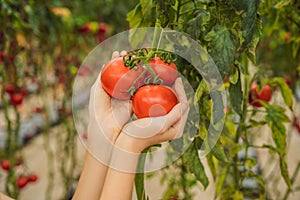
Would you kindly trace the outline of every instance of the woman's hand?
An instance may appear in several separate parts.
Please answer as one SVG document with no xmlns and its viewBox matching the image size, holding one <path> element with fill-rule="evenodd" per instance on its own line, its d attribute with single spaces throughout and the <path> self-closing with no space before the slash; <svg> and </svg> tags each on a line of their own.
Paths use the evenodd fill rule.
<svg viewBox="0 0 300 200">
<path fill-rule="evenodd" d="M 128 123 L 123 127 L 122 131 L 117 140 L 115 145 L 120 148 L 126 151 L 135 153 L 139 153 L 149 146 L 170 140 L 178 138 L 182 136 L 184 127 L 187 120 L 189 109 L 186 94 L 182 82 L 181 78 L 177 78 L 173 88 L 176 93 L 180 103 L 177 104 L 167 115 L 159 117 L 138 119 L 134 121 Z"/>
<path fill-rule="evenodd" d="M 132 115 L 132 111 L 131 100 L 123 101 L 112 98 L 105 92 L 101 85 L 100 76 L 99 76 L 94 84 L 91 89 L 90 99 L 89 104 L 89 113 L 88 136 L 88 150 L 99 160 L 103 161 L 108 164 L 110 152 L 112 150 L 113 146 L 123 127 L 128 121 Z M 119 55 L 118 51 L 113 53 L 112 58 L 115 58 L 127 54 L 123 50 Z"/>
</svg>

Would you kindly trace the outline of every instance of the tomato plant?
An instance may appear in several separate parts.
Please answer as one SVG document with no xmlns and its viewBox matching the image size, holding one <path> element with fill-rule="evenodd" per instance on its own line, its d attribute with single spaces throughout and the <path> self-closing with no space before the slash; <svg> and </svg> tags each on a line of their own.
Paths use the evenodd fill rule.
<svg viewBox="0 0 300 200">
<path fill-rule="evenodd" d="M 170 111 L 178 102 L 178 100 L 175 94 L 172 90 L 172 89 L 166 86 L 158 85 L 147 85 L 138 89 L 136 93 L 134 95 L 132 101 L 133 110 L 135 114 L 138 118 L 153 117 L 163 116 L 164 115 L 170 112 Z"/>
<path fill-rule="evenodd" d="M 288 132 L 284 126 L 291 122 L 285 111 L 293 111 L 294 104 L 291 90 L 283 78 L 282 74 L 298 77 L 295 70 L 299 64 L 299 22 L 295 19 L 300 16 L 297 10 L 299 3 L 295 1 L 270 0 L 238 1 L 185 1 L 181 0 L 151 1 L 141 0 L 134 9 L 128 13 L 127 18 L 131 28 L 148 27 L 168 28 L 177 31 L 183 32 L 201 44 L 204 50 L 209 53 L 216 65 L 222 77 L 229 102 L 226 106 L 226 113 L 225 126 L 219 140 L 211 151 L 206 157 L 210 170 L 216 182 L 215 198 L 226 199 L 254 199 L 258 198 L 263 199 L 270 195 L 277 199 L 276 190 L 269 190 L 272 180 L 265 179 L 264 175 L 252 172 L 252 160 L 258 163 L 258 158 L 250 158 L 251 152 L 263 149 L 275 150 L 278 157 L 274 162 L 279 165 L 281 178 L 286 184 L 286 193 L 281 193 L 282 199 L 287 199 L 291 190 L 292 184 L 286 156 L 287 145 L 286 140 Z M 207 142 L 205 138 L 208 133 L 208 123 L 215 124 L 212 120 L 217 117 L 216 107 L 224 113 L 224 106 L 216 105 L 212 101 L 206 81 L 189 63 L 180 57 L 175 62 L 178 67 L 178 72 L 186 78 L 192 86 L 196 94 L 190 100 L 198 103 L 200 110 L 200 121 L 198 125 L 198 135 L 187 152 L 172 166 L 172 170 L 165 169 L 163 179 L 168 186 L 162 198 L 167 199 L 180 194 L 179 199 L 192 199 L 191 188 L 197 182 L 201 183 L 204 189 L 208 186 L 209 182 L 198 154 L 200 144 Z M 258 140 L 253 133 L 253 128 L 266 128 L 274 141 L 265 145 L 256 145 Z M 131 34 L 131 42 L 133 46 L 139 45 L 146 34 L 136 31 Z M 147 198 L 144 187 L 139 187 L 137 192 L 139 200 Z M 282 96 L 283 102 L 271 101 L 272 93 Z M 187 48 L 192 48 L 191 44 L 180 38 L 175 38 Z M 255 183 L 257 187 L 254 189 L 249 186 L 248 179 Z M 172 174 L 174 168 L 181 172 L 175 178 Z M 178 46 L 170 40 L 167 47 L 173 46 L 175 50 Z M 144 182 L 140 175 L 136 180 L 136 185 Z M 276 67 L 272 72 L 268 70 L 272 62 Z M 261 87 L 251 82 L 268 83 Z M 259 43 L 261 37 L 266 40 Z M 281 68 L 281 75 L 276 69 Z M 290 70 L 285 71 L 286 64 Z M 280 15 L 284 20 L 278 20 Z M 154 43 L 156 37 L 154 30 Z M 291 25 L 287 27 L 287 21 Z"/>
</svg>

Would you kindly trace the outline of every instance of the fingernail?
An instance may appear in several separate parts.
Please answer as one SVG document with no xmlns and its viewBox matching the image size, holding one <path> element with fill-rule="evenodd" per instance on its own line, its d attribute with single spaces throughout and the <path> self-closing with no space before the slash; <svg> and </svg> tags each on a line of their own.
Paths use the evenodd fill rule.
<svg viewBox="0 0 300 200">
<path fill-rule="evenodd" d="M 184 112 L 187 108 L 187 104 L 185 103 L 181 103 L 181 107 Z"/>
</svg>

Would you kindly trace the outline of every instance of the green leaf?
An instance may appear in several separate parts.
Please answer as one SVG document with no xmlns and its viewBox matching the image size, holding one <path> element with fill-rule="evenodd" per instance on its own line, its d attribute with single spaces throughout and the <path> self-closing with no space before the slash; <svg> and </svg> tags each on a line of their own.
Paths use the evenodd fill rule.
<svg viewBox="0 0 300 200">
<path fill-rule="evenodd" d="M 152 1 L 149 1 L 141 0 L 141 3 L 137 4 L 136 7 L 127 14 L 127 21 L 129 22 L 129 26 L 132 28 L 148 27 L 152 26 L 155 20 L 155 14 L 153 14 L 152 9 Z M 131 29 L 129 35 L 129 39 L 133 47 L 135 47 L 143 41 L 146 34 L 147 34 L 147 30 L 143 29 Z"/>
<path fill-rule="evenodd" d="M 207 154 L 206 157 L 208 165 L 212 174 L 215 180 L 216 176 L 217 178 L 217 173 L 215 165 L 213 156 L 211 155 L 213 154 Z"/>
<path fill-rule="evenodd" d="M 292 109 L 293 101 L 293 95 L 292 91 L 289 86 L 288 86 L 283 78 L 279 77 L 276 77 L 270 80 L 270 82 L 271 85 L 274 85 L 280 88 L 281 93 L 285 103 L 290 109 Z"/>
<path fill-rule="evenodd" d="M 194 104 L 198 104 L 197 103 L 201 98 L 203 94 L 208 94 L 209 92 L 208 87 L 205 81 L 203 80 L 202 79 L 198 86 L 196 90 L 194 100 Z"/>
<path fill-rule="evenodd" d="M 235 68 L 235 72 L 231 75 L 230 74 L 229 79 L 230 83 L 235 84 L 238 82 L 239 78 L 239 72 L 238 68 Z"/>
<path fill-rule="evenodd" d="M 206 189 L 209 183 L 209 181 L 205 172 L 204 167 L 201 162 L 198 154 L 198 150 L 194 142 L 193 142 L 183 156 L 183 163 L 187 170 L 195 175 L 196 179 L 201 183 L 202 183 L 203 187 Z"/>
<path fill-rule="evenodd" d="M 280 9 L 290 4 L 291 2 L 292 4 L 292 0 L 282 0 L 278 2 L 274 7 L 278 9 Z"/>
<path fill-rule="evenodd" d="M 220 194 L 223 188 L 224 183 L 226 178 L 228 169 L 228 165 L 225 165 L 222 170 L 218 177 L 216 184 L 215 198 L 217 198 Z"/>
<path fill-rule="evenodd" d="M 289 189 L 291 189 L 292 185 L 288 171 L 287 163 L 286 160 L 286 156 L 280 156 L 280 165 L 281 173 Z"/>
<path fill-rule="evenodd" d="M 213 107 L 212 108 L 213 113 L 212 114 L 212 120 L 213 124 L 212 124 L 216 130 L 219 130 L 219 127 L 216 126 L 220 125 L 223 126 L 223 123 L 222 123 L 225 117 L 224 110 L 224 106 L 223 102 L 217 102 L 213 101 L 212 104 Z M 218 99 L 222 99 L 221 93 L 219 91 L 213 90 L 212 90 L 210 94 L 212 98 Z"/>
<path fill-rule="evenodd" d="M 241 83 L 239 70 L 237 70 L 238 72 L 238 80 L 236 84 L 232 84 L 231 82 L 229 89 L 230 101 L 233 108 L 236 113 L 240 116 L 242 116 L 242 108 L 243 95 Z"/>
<path fill-rule="evenodd" d="M 285 115 L 285 109 L 281 107 L 277 106 L 273 106 L 262 102 L 262 104 L 266 109 L 267 113 L 265 117 L 265 119 L 269 127 L 271 128 L 272 132 L 272 136 L 274 143 L 275 143 L 278 150 L 278 153 L 280 157 L 280 164 L 281 174 L 283 177 L 288 187 L 291 188 L 291 182 L 289 176 L 285 159 L 286 157 L 286 130 L 284 124 L 284 122 L 289 122 L 289 118 Z"/>
<path fill-rule="evenodd" d="M 252 39 L 252 40 L 249 44 L 247 49 L 246 50 L 246 54 L 251 61 L 255 64 L 256 64 L 256 49 L 260 39 L 262 32 L 262 19 L 260 15 L 258 14 L 257 13 L 257 18 L 254 33 Z"/>
<path fill-rule="evenodd" d="M 188 24 L 188 31 L 194 39 L 196 39 L 200 38 L 203 27 L 204 26 L 209 23 L 210 17 L 210 13 L 207 11 L 202 9 L 195 11 L 195 17 L 190 19 L 187 24 Z"/>
<path fill-rule="evenodd" d="M 246 5 L 246 14 L 242 23 L 241 30 L 242 28 L 242 35 L 244 39 L 244 41 L 242 45 L 242 48 L 246 48 L 251 43 L 256 27 L 257 13 L 259 2 L 259 0 L 243 0 Z"/>
<path fill-rule="evenodd" d="M 226 75 L 230 75 L 232 70 L 232 65 L 234 61 L 234 55 L 236 48 L 234 41 L 228 29 L 225 27 L 219 25 L 215 25 L 217 26 L 214 26 L 213 30 L 208 33 L 205 38 L 205 40 L 210 42 L 209 44 L 211 47 L 211 53 L 210 51 L 212 57 L 219 69 L 222 76 Z"/>
<path fill-rule="evenodd" d="M 221 145 L 222 144 L 218 144 L 218 143 L 211 149 L 211 153 L 220 161 L 225 162 L 227 161 L 227 158 L 225 154 L 224 149 Z"/>
</svg>

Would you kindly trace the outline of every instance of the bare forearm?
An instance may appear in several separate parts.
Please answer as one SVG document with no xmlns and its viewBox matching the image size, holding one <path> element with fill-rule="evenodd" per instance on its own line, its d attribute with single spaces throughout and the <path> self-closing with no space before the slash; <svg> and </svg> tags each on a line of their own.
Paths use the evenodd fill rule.
<svg viewBox="0 0 300 200">
<path fill-rule="evenodd" d="M 117 140 L 116 147 L 112 154 L 110 165 L 110 167 L 108 170 L 105 182 L 100 200 L 120 199 L 121 200 L 132 200 L 132 194 L 134 182 L 136 168 L 137 166 L 140 153 L 136 149 L 130 148 L 131 143 L 127 141 L 120 144 Z"/>
<path fill-rule="evenodd" d="M 84 166 L 80 177 L 76 191 L 73 198 L 75 200 L 87 199 L 94 200 L 99 199 L 101 194 L 108 168 L 108 167 L 97 160 L 88 152 L 87 151 Z"/>
</svg>

